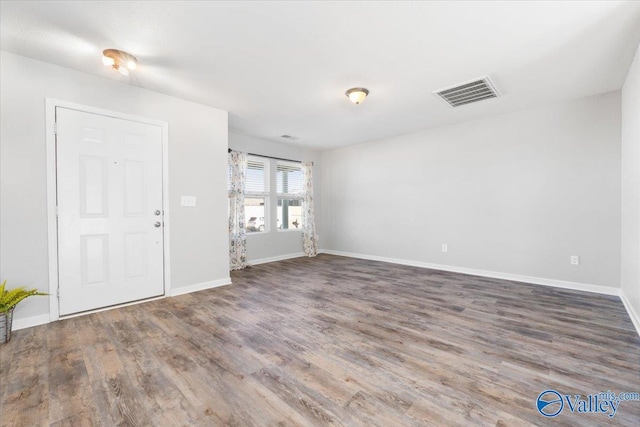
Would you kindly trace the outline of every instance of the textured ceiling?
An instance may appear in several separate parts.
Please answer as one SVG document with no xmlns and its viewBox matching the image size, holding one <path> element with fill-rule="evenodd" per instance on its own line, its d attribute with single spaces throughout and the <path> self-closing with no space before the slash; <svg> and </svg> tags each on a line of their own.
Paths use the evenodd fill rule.
<svg viewBox="0 0 640 427">
<path fill-rule="evenodd" d="M 202 103 L 229 111 L 230 129 L 249 135 L 302 146 L 323 149 L 346 145 L 619 89 L 624 80 L 640 37 L 640 2 L 227 2 L 152 1 L 132 2 L 62 2 L 54 1 L 0 2 L 0 48 L 7 51 Z M 453 109 L 431 93 L 435 90 L 488 74 L 502 96 L 496 99 Z M 107 47 L 129 51 L 139 58 L 139 69 L 127 78 L 102 66 L 100 52 Z M 343 93 L 352 86 L 365 86 L 371 94 L 359 107 L 350 103 Z M 281 134 L 295 135 L 297 141 L 283 140 Z"/>
</svg>

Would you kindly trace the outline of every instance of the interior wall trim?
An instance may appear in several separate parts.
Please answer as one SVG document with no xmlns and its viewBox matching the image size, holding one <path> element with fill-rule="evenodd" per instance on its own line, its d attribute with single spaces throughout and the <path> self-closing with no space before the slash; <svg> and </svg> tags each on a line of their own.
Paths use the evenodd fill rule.
<svg viewBox="0 0 640 427">
<path fill-rule="evenodd" d="M 405 265 L 472 275 L 484 277 L 493 278 L 560 288 L 583 291 L 616 296 L 620 296 L 620 289 L 611 287 L 552 279 L 483 270 L 463 267 L 445 265 L 416 261 L 384 257 L 378 256 L 331 250 L 321 250 L 322 253 L 355 258 Z"/>
<path fill-rule="evenodd" d="M 229 285 L 232 283 L 230 277 L 226 277 L 226 278 L 210 281 L 199 283 L 192 285 L 181 287 L 177 287 L 172 289 L 170 296 L 176 296 L 213 288 Z"/>
<path fill-rule="evenodd" d="M 282 255 L 281 255 L 253 260 L 247 260 L 249 266 L 263 264 L 268 263 L 302 257 L 306 255 L 302 252 L 295 253 Z"/>
<path fill-rule="evenodd" d="M 458 273 L 474 275 L 484 277 L 515 281 L 525 283 L 589 292 L 614 296 L 618 296 L 621 300 L 639 336 L 640 336 L 640 316 L 633 308 L 630 302 L 622 290 L 617 288 L 574 282 L 505 273 L 429 263 L 362 254 L 324 249 L 318 252 L 333 255 L 391 263 Z"/>
<path fill-rule="evenodd" d="M 171 295 L 172 297 L 202 290 L 215 288 L 231 284 L 231 279 L 228 277 L 222 279 L 200 283 L 188 286 L 176 288 L 172 289 Z M 14 318 L 12 324 L 12 332 L 53 322 L 50 318 L 49 314 L 44 314 L 35 316 L 23 318 Z M 166 298 L 166 296 L 155 297 L 102 308 L 72 315 L 66 316 L 63 319 L 81 316 L 128 306 L 141 304 L 148 302 Z"/>
<path fill-rule="evenodd" d="M 640 316 L 634 309 L 631 303 L 628 299 L 624 292 L 621 290 L 620 294 L 620 298 L 627 311 L 636 330 L 640 337 Z"/>
<path fill-rule="evenodd" d="M 23 318 L 13 318 L 12 323 L 12 331 L 15 331 L 32 327 L 41 325 L 46 324 L 50 322 L 49 314 L 44 314 L 40 315 Z"/>
</svg>

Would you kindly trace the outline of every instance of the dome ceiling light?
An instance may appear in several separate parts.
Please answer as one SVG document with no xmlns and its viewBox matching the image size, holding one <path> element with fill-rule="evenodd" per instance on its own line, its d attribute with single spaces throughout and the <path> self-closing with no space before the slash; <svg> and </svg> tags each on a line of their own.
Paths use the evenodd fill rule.
<svg viewBox="0 0 640 427">
<path fill-rule="evenodd" d="M 362 101 L 366 98 L 369 93 L 369 90 L 365 88 L 351 88 L 345 92 L 345 94 L 353 103 L 358 104 L 362 103 Z"/>
<path fill-rule="evenodd" d="M 137 63 L 137 58 L 127 52 L 115 49 L 107 49 L 103 51 L 103 64 L 106 66 L 111 66 L 115 70 L 125 76 L 128 76 L 130 72 L 136 69 Z"/>
</svg>

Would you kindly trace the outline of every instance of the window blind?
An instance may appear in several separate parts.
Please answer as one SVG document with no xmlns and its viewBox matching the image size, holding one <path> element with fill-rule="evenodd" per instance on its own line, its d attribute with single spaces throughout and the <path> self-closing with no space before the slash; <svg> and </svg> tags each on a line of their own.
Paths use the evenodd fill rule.
<svg viewBox="0 0 640 427">
<path fill-rule="evenodd" d="M 266 174 L 267 176 L 267 168 L 264 161 L 252 159 L 247 159 L 247 167 L 245 187 L 245 193 L 261 193 L 268 192 Z"/>
<path fill-rule="evenodd" d="M 300 164 L 295 163 L 279 162 L 277 164 L 277 193 L 283 195 L 287 194 L 292 195 L 301 195 L 303 192 L 303 182 L 302 169 Z"/>
</svg>

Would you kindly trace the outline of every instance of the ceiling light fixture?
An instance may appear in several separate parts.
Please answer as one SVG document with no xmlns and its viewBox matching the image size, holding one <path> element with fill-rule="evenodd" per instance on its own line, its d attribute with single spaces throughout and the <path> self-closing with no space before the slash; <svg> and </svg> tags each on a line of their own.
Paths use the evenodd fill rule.
<svg viewBox="0 0 640 427">
<path fill-rule="evenodd" d="M 352 102 L 356 104 L 360 104 L 367 96 L 369 93 L 368 89 L 364 88 L 351 88 L 345 92 L 345 94 Z"/>
<path fill-rule="evenodd" d="M 115 49 L 107 49 L 103 51 L 103 64 L 106 66 L 111 66 L 115 70 L 125 76 L 128 76 L 130 71 L 135 70 L 137 65 L 137 59 L 132 55 L 126 52 Z"/>
</svg>

